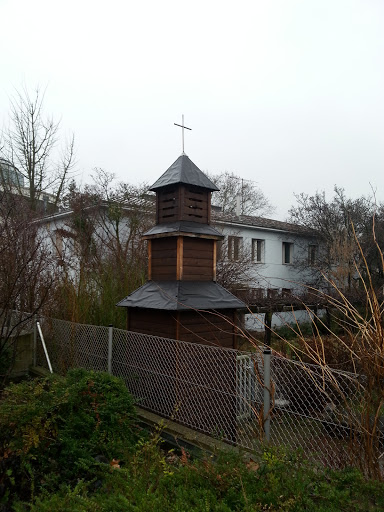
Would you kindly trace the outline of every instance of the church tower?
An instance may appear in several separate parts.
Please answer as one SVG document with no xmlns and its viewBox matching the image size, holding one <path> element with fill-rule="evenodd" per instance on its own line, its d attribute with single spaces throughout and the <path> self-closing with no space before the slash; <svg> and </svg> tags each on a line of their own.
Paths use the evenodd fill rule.
<svg viewBox="0 0 384 512">
<path fill-rule="evenodd" d="M 148 242 L 148 282 L 117 304 L 127 308 L 127 330 L 183 341 L 212 344 L 230 348 L 236 348 L 236 335 L 237 309 L 246 307 L 242 302 L 216 282 L 217 243 L 224 238 L 211 224 L 211 192 L 218 190 L 212 181 L 183 153 L 149 189 L 156 192 L 156 225 L 143 235 Z"/>
</svg>

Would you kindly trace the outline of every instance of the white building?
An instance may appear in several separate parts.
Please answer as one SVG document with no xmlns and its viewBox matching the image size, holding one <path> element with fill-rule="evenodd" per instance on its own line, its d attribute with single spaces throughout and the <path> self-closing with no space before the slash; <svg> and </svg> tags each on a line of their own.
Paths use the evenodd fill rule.
<svg viewBox="0 0 384 512">
<path fill-rule="evenodd" d="M 237 263 L 241 271 L 238 276 L 240 296 L 251 304 L 262 304 L 270 301 L 277 305 L 280 301 L 289 310 L 290 297 L 294 298 L 302 296 L 307 292 L 307 287 L 314 284 L 316 259 L 319 251 L 319 242 L 315 234 L 297 225 L 266 218 L 221 213 L 215 208 L 212 216 L 215 227 L 225 235 L 222 248 L 222 254 L 223 264 L 231 262 Z M 309 314 L 305 311 L 286 311 L 273 314 L 272 327 L 295 323 L 309 320 Z M 256 330 L 264 330 L 264 314 L 254 314 L 246 314 L 246 328 Z M 229 271 L 234 267 L 229 266 Z"/>
<path fill-rule="evenodd" d="M 225 236 L 225 241 L 223 245 L 224 253 L 222 257 L 228 260 L 243 262 L 247 269 L 247 282 L 241 283 L 253 289 L 256 297 L 273 297 L 277 295 L 285 296 L 302 291 L 304 285 L 311 284 L 313 264 L 315 264 L 318 251 L 318 242 L 314 233 L 304 229 L 297 225 L 265 218 L 249 216 L 240 216 L 224 214 L 216 210 L 213 214 L 213 223 Z"/>
</svg>

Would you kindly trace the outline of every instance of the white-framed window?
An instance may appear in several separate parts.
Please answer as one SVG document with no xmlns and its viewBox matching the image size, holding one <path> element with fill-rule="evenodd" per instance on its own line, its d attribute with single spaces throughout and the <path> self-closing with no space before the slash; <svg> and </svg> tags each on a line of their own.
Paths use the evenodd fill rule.
<svg viewBox="0 0 384 512">
<path fill-rule="evenodd" d="M 315 265 L 317 260 L 318 252 L 318 246 L 314 244 L 309 244 L 308 249 L 308 264 L 311 265 Z"/>
<path fill-rule="evenodd" d="M 64 247 L 62 234 L 60 231 L 56 230 L 55 233 L 55 238 L 54 242 L 57 255 L 57 256 L 60 260 L 63 256 L 63 249 Z"/>
<path fill-rule="evenodd" d="M 260 300 L 265 298 L 265 289 L 263 288 L 251 288 L 250 291 L 250 296 L 252 300 Z"/>
<path fill-rule="evenodd" d="M 270 288 L 268 289 L 267 290 L 267 298 L 269 299 L 273 299 L 278 297 L 279 293 L 279 289 L 277 288 Z"/>
<path fill-rule="evenodd" d="M 282 290 L 281 294 L 283 298 L 290 297 L 292 296 L 292 289 L 288 288 L 282 288 Z"/>
<path fill-rule="evenodd" d="M 266 240 L 260 239 L 252 239 L 252 262 L 257 263 L 263 263 L 264 261 L 265 241 Z"/>
<path fill-rule="evenodd" d="M 241 253 L 241 251 L 242 237 L 234 236 L 228 236 L 228 259 L 232 261 L 236 261 L 240 259 Z"/>
<path fill-rule="evenodd" d="M 293 262 L 293 245 L 295 244 L 288 242 L 283 242 L 282 245 L 282 260 L 283 264 L 292 264 Z"/>
</svg>

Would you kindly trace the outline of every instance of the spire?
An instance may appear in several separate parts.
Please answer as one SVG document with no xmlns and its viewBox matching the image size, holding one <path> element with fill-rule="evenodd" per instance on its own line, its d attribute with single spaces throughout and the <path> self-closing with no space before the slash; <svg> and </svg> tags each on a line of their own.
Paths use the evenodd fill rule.
<svg viewBox="0 0 384 512">
<path fill-rule="evenodd" d="M 206 189 L 211 191 L 215 191 L 219 190 L 211 180 L 191 161 L 187 155 L 182 154 L 149 189 L 154 191 L 167 186 L 182 183 L 182 184 L 191 185 Z"/>
</svg>

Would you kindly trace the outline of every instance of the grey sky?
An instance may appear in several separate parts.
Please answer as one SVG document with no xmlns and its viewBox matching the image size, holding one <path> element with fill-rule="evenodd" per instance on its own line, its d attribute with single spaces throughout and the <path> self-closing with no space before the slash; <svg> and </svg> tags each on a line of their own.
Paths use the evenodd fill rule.
<svg viewBox="0 0 384 512">
<path fill-rule="evenodd" d="M 283 219 L 294 200 L 293 192 L 332 191 L 334 183 L 343 186 L 352 197 L 371 193 L 370 182 L 377 191 L 377 198 L 383 201 L 384 127 L 384 2 L 380 0 L 316 0 L 190 1 L 152 0 L 148 1 L 42 0 L 0 0 L 2 62 L 0 93 L 0 121 L 6 121 L 10 95 L 24 82 L 31 88 L 38 84 L 47 88 L 46 107 L 57 119 L 61 117 L 64 133 L 75 132 L 78 166 L 86 182 L 93 167 L 100 167 L 117 174 L 119 179 L 136 183 L 141 181 L 154 182 L 181 153 L 181 133 L 172 123 L 181 123 L 181 113 L 193 131 L 185 134 L 186 154 L 204 171 L 232 171 L 244 178 L 255 180 L 277 209 L 275 217 Z"/>
</svg>

